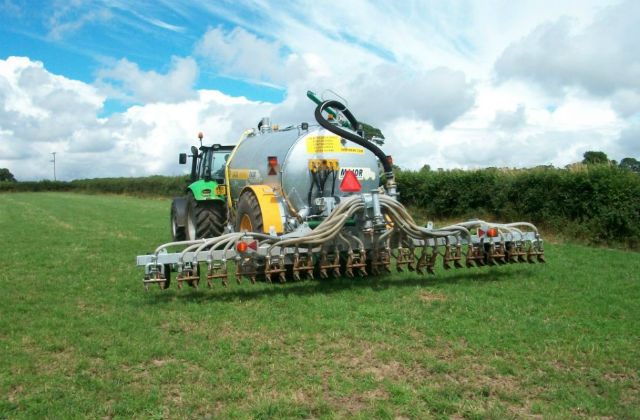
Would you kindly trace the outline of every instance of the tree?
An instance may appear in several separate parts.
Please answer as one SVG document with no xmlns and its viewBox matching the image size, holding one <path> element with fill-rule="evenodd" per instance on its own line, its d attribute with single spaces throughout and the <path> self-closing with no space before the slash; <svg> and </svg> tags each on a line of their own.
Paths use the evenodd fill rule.
<svg viewBox="0 0 640 420">
<path fill-rule="evenodd" d="M 609 164 L 609 160 L 607 156 L 604 152 L 600 151 L 588 151 L 583 154 L 584 158 L 582 162 L 584 164 L 590 165 L 605 164 Z"/>
<path fill-rule="evenodd" d="M 6 168 L 0 168 L 0 181 L 17 182 L 17 181 L 11 172 Z"/>
<path fill-rule="evenodd" d="M 380 145 L 384 144 L 385 137 L 384 136 L 380 129 L 363 122 L 359 122 L 364 132 L 364 136 L 366 140 L 372 141 Z"/>
<path fill-rule="evenodd" d="M 627 168 L 637 173 L 640 173 L 640 161 L 634 158 L 626 157 L 620 161 L 619 167 Z"/>
</svg>

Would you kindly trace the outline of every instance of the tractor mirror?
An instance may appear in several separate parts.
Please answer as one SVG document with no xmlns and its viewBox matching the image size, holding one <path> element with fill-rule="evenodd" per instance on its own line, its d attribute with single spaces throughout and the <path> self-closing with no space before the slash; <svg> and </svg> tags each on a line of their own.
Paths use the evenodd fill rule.
<svg viewBox="0 0 640 420">
<path fill-rule="evenodd" d="M 187 154 L 185 153 L 180 153 L 179 156 L 179 164 L 186 164 L 187 160 Z"/>
</svg>

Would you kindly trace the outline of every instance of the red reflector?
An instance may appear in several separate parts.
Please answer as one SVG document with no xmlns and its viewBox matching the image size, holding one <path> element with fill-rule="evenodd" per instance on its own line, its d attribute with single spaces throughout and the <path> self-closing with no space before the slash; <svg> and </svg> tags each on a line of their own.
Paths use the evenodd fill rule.
<svg viewBox="0 0 640 420">
<path fill-rule="evenodd" d="M 497 237 L 499 233 L 498 229 L 494 227 L 490 228 L 489 228 L 487 233 L 489 237 Z"/>
<path fill-rule="evenodd" d="M 478 237 L 480 237 L 484 236 L 486 232 L 480 228 L 478 228 Z"/>
<path fill-rule="evenodd" d="M 247 251 L 248 245 L 247 247 L 247 243 L 243 242 L 238 242 L 236 247 L 238 252 L 243 252 Z"/>
<path fill-rule="evenodd" d="M 268 164 L 269 168 L 268 175 L 277 175 L 276 169 L 275 169 L 278 165 L 278 160 L 276 156 L 269 156 L 268 159 Z"/>
<path fill-rule="evenodd" d="M 211 189 L 204 189 L 203 191 L 202 189 L 202 194 L 205 195 L 210 195 L 211 193 Z"/>
<path fill-rule="evenodd" d="M 361 185 L 353 171 L 347 170 L 345 174 L 343 179 L 339 187 L 343 192 L 359 192 L 361 189 Z"/>
<path fill-rule="evenodd" d="M 248 245 L 248 247 L 254 250 L 257 250 L 257 241 L 254 241 Z"/>
</svg>

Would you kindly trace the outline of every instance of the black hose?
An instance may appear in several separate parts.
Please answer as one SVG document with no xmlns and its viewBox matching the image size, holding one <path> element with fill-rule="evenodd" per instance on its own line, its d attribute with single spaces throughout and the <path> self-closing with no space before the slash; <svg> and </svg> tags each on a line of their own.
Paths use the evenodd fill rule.
<svg viewBox="0 0 640 420">
<path fill-rule="evenodd" d="M 385 174 L 389 177 L 393 177 L 393 172 L 392 167 L 387 158 L 386 154 L 378 147 L 374 144 L 359 136 L 338 126 L 331 123 L 323 117 L 322 113 L 326 107 L 330 107 L 340 112 L 344 115 L 355 130 L 358 130 L 358 123 L 352 113 L 347 109 L 345 105 L 338 101 L 333 100 L 329 100 L 323 102 L 316 107 L 315 112 L 315 117 L 318 123 L 324 128 L 331 132 L 349 140 L 369 150 L 376 155 L 382 164 Z"/>
<path fill-rule="evenodd" d="M 316 181 L 315 178 L 315 174 L 312 170 L 311 172 L 312 181 L 311 184 L 308 194 L 308 204 L 310 208 L 311 206 L 311 205 L 313 190 Z"/>
<path fill-rule="evenodd" d="M 331 193 L 332 198 L 335 194 L 334 195 L 336 177 L 337 173 L 337 170 L 335 169 L 333 170 L 332 171 L 332 176 Z"/>
</svg>

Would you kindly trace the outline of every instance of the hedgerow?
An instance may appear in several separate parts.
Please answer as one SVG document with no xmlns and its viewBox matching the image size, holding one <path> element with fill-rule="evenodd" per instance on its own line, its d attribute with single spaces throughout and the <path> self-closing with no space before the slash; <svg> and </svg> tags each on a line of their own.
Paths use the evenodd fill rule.
<svg viewBox="0 0 640 420">
<path fill-rule="evenodd" d="M 84 179 L 69 181 L 50 181 L 46 180 L 40 181 L 18 182 L 0 182 L 0 192 L 53 191 L 68 191 L 96 193 L 123 194 L 137 196 L 166 196 L 166 197 L 183 195 L 187 186 L 188 176 L 167 177 L 163 176 L 149 176 L 151 177 L 129 178 L 106 178 Z"/>
<path fill-rule="evenodd" d="M 400 192 L 400 200 L 403 204 L 418 207 L 433 220 L 451 219 L 486 218 L 500 221 L 523 220 L 533 222 L 547 231 L 593 244 L 619 245 L 640 249 L 640 175 L 625 168 L 606 165 L 576 165 L 571 170 L 546 167 L 522 170 L 505 170 L 493 168 L 468 171 L 463 170 L 429 171 L 396 170 L 396 178 Z M 153 176 L 142 178 L 100 178 L 69 181 L 0 182 L 0 192 L 39 191 L 68 191 L 168 197 L 183 195 L 188 181 L 186 176 L 169 177 Z"/>
<path fill-rule="evenodd" d="M 636 248 L 640 246 L 640 175 L 624 168 L 606 165 L 581 166 L 573 170 L 546 168 L 504 171 L 493 168 L 470 171 L 455 170 L 445 171 L 398 171 L 396 177 L 401 192 L 400 199 L 403 204 L 417 206 L 434 219 L 486 217 L 507 221 L 519 219 L 533 222 L 548 230 L 593 244 L 623 245 Z"/>
</svg>

